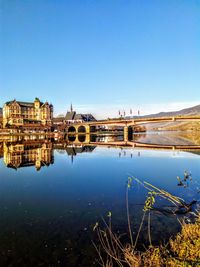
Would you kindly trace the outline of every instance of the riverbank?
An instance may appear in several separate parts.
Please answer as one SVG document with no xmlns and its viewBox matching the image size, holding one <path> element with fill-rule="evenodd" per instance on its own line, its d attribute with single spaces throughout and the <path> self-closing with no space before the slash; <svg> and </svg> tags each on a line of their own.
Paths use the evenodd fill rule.
<svg viewBox="0 0 200 267">
<path fill-rule="evenodd" d="M 131 267 L 149 267 L 154 266 L 158 267 L 165 266 L 171 267 L 178 266 L 176 267 L 195 266 L 200 266 L 200 213 L 198 213 L 195 223 L 182 223 L 182 227 L 181 232 L 176 235 L 175 238 L 171 238 L 166 246 L 162 246 L 156 247 L 150 246 L 145 252 L 135 251 L 129 244 L 123 249 L 123 254 L 124 260 L 127 265 Z"/>
<path fill-rule="evenodd" d="M 111 212 L 108 213 L 108 223 L 103 219 L 105 225 L 105 229 L 100 228 L 97 222 L 93 229 L 96 230 L 99 241 L 99 245 L 94 244 L 95 247 L 103 267 L 112 267 L 116 266 L 125 267 L 172 267 L 176 266 L 180 267 L 193 266 L 200 266 L 200 212 L 197 205 L 196 210 L 192 209 L 192 205 L 196 205 L 197 201 L 194 200 L 188 203 L 181 198 L 173 195 L 164 190 L 160 189 L 153 185 L 147 182 L 142 182 L 136 178 L 129 177 L 127 182 L 126 199 L 127 221 L 128 228 L 126 235 L 130 237 L 126 242 L 122 242 L 121 236 L 113 231 L 113 228 L 111 220 Z M 151 230 L 153 222 L 151 218 L 151 212 L 153 211 L 161 212 L 161 213 L 166 216 L 172 215 L 180 223 L 181 229 L 174 237 L 170 237 L 168 242 L 165 244 L 158 240 L 152 242 Z M 134 186 L 133 181 L 147 189 L 148 193 L 143 209 L 143 214 L 139 228 L 135 235 L 133 235 L 133 227 L 131 220 L 129 205 L 129 189 Z M 138 241 L 146 218 L 147 222 L 147 231 L 146 235 L 149 243 L 147 244 L 143 241 L 138 248 Z M 173 205 L 159 208 L 154 206 L 157 199 L 161 200 L 162 199 L 166 200 Z M 178 177 L 183 186 L 188 181 L 192 181 L 192 175 L 185 170 L 183 180 L 179 177 Z M 182 218 L 178 215 L 184 215 Z"/>
<path fill-rule="evenodd" d="M 200 212 L 197 212 L 195 222 L 188 223 L 184 222 L 181 223 L 181 230 L 175 237 L 171 237 L 168 243 L 165 245 L 154 246 L 150 245 L 143 251 L 135 249 L 135 245 L 131 244 L 122 245 L 119 240 L 117 236 L 113 233 L 109 227 L 107 231 L 98 232 L 98 234 L 102 248 L 104 252 L 101 255 L 101 248 L 99 248 L 95 245 L 101 261 L 102 267 L 109 267 L 118 266 L 123 267 L 127 266 L 132 267 L 173 267 L 200 266 Z"/>
<path fill-rule="evenodd" d="M 196 121 L 197 122 L 193 121 L 195 122 L 179 122 L 159 123 L 158 125 L 149 127 L 147 128 L 157 131 L 174 131 L 193 132 L 199 132 L 200 130 L 200 122 Z"/>
</svg>

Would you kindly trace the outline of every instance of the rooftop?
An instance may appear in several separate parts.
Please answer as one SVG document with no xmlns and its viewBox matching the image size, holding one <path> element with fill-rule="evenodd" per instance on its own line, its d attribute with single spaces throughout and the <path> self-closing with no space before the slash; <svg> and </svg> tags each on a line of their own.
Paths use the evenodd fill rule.
<svg viewBox="0 0 200 267">
<path fill-rule="evenodd" d="M 14 102 L 18 103 L 21 107 L 34 107 L 34 102 L 28 102 L 18 101 L 14 99 L 14 100 L 6 102 L 5 104 L 8 105 L 15 103 Z M 40 101 L 40 107 L 47 104 L 48 105 L 50 104 L 46 101 L 45 103 Z M 37 102 L 38 101 L 40 100 L 36 98 Z M 52 104 L 49 105 L 52 106 Z"/>
<path fill-rule="evenodd" d="M 65 119 L 68 120 L 74 120 L 76 113 L 75 111 L 71 111 L 70 113 L 69 110 L 66 114 Z"/>
<path fill-rule="evenodd" d="M 91 121 L 96 121 L 96 120 L 92 114 L 78 114 L 74 111 L 70 111 L 69 113 L 69 110 L 66 114 L 65 119 L 68 120 L 76 120 Z"/>
</svg>

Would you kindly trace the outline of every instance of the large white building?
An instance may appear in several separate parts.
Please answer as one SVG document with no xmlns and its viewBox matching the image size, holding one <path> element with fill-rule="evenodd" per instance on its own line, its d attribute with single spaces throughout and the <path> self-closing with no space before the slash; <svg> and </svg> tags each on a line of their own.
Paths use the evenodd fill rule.
<svg viewBox="0 0 200 267">
<path fill-rule="evenodd" d="M 34 102 L 23 102 L 14 100 L 9 102 L 6 102 L 3 107 L 3 127 L 16 126 L 35 125 L 39 124 L 44 125 L 51 125 L 53 116 L 53 106 L 47 102 L 43 103 L 37 98 L 36 97 Z"/>
</svg>

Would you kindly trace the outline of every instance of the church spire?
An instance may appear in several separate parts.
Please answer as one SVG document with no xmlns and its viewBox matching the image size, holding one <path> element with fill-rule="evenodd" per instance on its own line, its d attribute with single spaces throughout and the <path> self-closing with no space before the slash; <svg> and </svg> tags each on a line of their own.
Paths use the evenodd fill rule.
<svg viewBox="0 0 200 267">
<path fill-rule="evenodd" d="M 73 109 L 72 102 L 70 108 L 71 112 L 73 112 Z"/>
</svg>

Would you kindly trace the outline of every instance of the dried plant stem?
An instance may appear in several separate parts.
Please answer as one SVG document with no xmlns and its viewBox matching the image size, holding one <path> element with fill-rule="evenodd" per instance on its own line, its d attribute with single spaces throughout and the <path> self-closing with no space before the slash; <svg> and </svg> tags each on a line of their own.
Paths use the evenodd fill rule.
<svg viewBox="0 0 200 267">
<path fill-rule="evenodd" d="M 121 243 L 118 238 L 114 235 L 111 229 L 110 227 L 109 229 L 109 227 L 103 217 L 102 219 L 105 225 L 107 230 L 108 230 L 110 237 L 116 244 L 118 248 L 122 251 L 123 251 L 123 247 Z"/>
<path fill-rule="evenodd" d="M 184 200 L 181 198 L 174 196 L 169 193 L 154 186 L 147 182 L 145 182 L 143 183 L 147 185 L 151 187 L 149 188 L 150 187 L 145 187 L 149 190 L 152 191 L 152 188 L 158 191 L 162 197 L 166 198 L 175 204 L 175 203 L 178 204 L 185 205 Z"/>
<path fill-rule="evenodd" d="M 132 248 L 133 246 L 133 237 L 131 229 L 130 215 L 129 208 L 129 201 L 128 190 L 129 190 L 127 186 L 126 193 L 126 205 L 127 217 L 127 221 L 128 225 L 129 233 L 131 244 Z"/>
<path fill-rule="evenodd" d="M 143 215 L 139 228 L 137 234 L 133 248 L 134 250 L 137 244 L 138 240 L 142 227 L 146 213 L 145 211 L 143 214 Z"/>
<path fill-rule="evenodd" d="M 109 219 L 108 223 L 102 218 L 107 229 L 102 230 L 95 225 L 95 229 L 97 229 L 98 238 L 100 242 L 100 246 L 94 246 L 99 256 L 99 262 L 104 267 L 111 267 L 115 266 L 124 267 L 124 266 L 137 267 L 157 266 L 159 267 L 164 266 L 165 263 L 170 264 L 168 266 L 185 266 L 185 258 L 188 264 L 192 262 L 197 263 L 200 257 L 198 244 L 200 242 L 194 242 L 198 237 L 200 240 L 200 216 L 197 210 L 197 218 L 195 224 L 186 224 L 181 222 L 177 216 L 177 219 L 182 227 L 182 232 L 178 234 L 175 240 L 170 239 L 169 244 L 165 247 L 162 246 L 156 247 L 152 245 L 151 230 L 151 210 L 154 210 L 155 197 L 161 197 L 172 203 L 174 208 L 179 207 L 175 209 L 184 208 L 188 211 L 192 203 L 188 204 L 181 198 L 175 196 L 146 182 L 142 182 L 138 179 L 129 177 L 126 192 L 126 208 L 128 228 L 128 232 L 130 239 L 130 244 L 123 245 L 120 240 L 120 236 L 115 234 L 112 229 L 111 212 L 108 215 Z M 148 190 L 148 194 L 144 204 L 143 213 L 137 234 L 135 239 L 133 241 L 133 234 L 131 230 L 131 222 L 129 202 L 129 190 L 131 187 L 132 179 L 134 179 L 146 189 Z M 147 213 L 148 211 L 147 226 L 147 233 L 149 241 L 149 245 L 145 252 L 139 252 L 136 248 Z M 190 249 L 186 248 L 190 245 Z"/>
<path fill-rule="evenodd" d="M 152 247 L 152 242 L 151 237 L 150 226 L 151 228 L 150 223 L 150 212 L 149 210 L 148 217 L 148 235 L 149 239 L 150 247 Z"/>
</svg>

